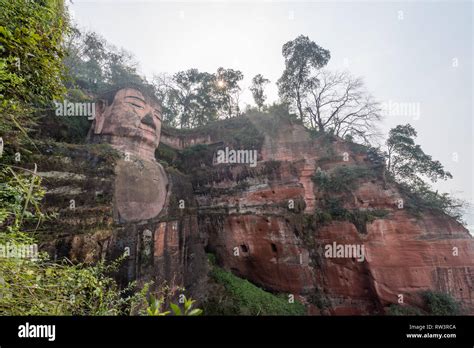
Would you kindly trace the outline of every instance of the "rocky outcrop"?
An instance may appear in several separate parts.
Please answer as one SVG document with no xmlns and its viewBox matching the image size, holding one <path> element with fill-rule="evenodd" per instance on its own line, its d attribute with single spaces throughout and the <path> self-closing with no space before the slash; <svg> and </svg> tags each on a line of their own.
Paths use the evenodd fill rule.
<svg viewBox="0 0 474 348">
<path fill-rule="evenodd" d="M 423 307 L 420 292 L 428 289 L 448 293 L 462 302 L 467 313 L 474 314 L 474 241 L 466 229 L 452 218 L 439 212 L 421 209 L 393 182 L 385 178 L 382 167 L 373 161 L 365 147 L 326 136 L 313 136 L 297 123 L 277 112 L 273 115 L 256 115 L 217 122 L 202 128 L 184 131 L 164 128 L 155 159 L 163 166 L 163 173 L 155 173 L 142 162 L 124 163 L 121 155 L 113 155 L 102 145 L 80 145 L 52 151 L 44 148 L 42 158 L 37 161 L 47 189 L 46 205 L 60 217 L 42 226 L 44 231 L 55 231 L 55 235 L 43 234 L 43 248 L 58 256 L 66 255 L 75 261 L 94 262 L 102 258 L 113 259 L 128 249 L 129 259 L 121 270 L 120 278 L 124 283 L 133 279 L 175 282 L 186 286 L 195 298 L 205 297 L 206 265 L 204 250 L 215 254 L 219 265 L 269 291 L 291 293 L 308 306 L 308 313 L 317 315 L 370 314 L 384 313 L 389 305 L 403 301 L 403 305 Z M 258 151 L 256 167 L 245 163 L 218 163 L 217 152 L 225 148 Z M 153 181 L 156 176 L 164 187 L 158 188 Z M 70 199 L 75 199 L 75 210 L 70 209 Z M 147 204 L 158 197 L 158 206 Z M 130 188 L 126 185 L 135 180 L 137 184 Z M 164 196 L 153 193 L 157 191 L 168 193 Z"/>
<path fill-rule="evenodd" d="M 134 159 L 125 162 L 120 154 L 107 145 L 70 145 L 49 143 L 40 146 L 42 154 L 33 159 L 38 165 L 46 193 L 43 204 L 45 212 L 53 218 L 44 222 L 37 231 L 41 250 L 48 251 L 53 259 L 67 258 L 73 262 L 95 263 L 101 260 L 115 260 L 126 255 L 116 279 L 123 287 L 135 279 L 140 285 L 152 280 L 157 288 L 164 283 L 171 287 L 185 287 L 187 294 L 199 299 L 204 292 L 203 288 L 206 282 L 207 264 L 201 239 L 198 234 L 196 207 L 189 179 L 177 171 L 169 170 L 166 175 L 166 195 L 155 204 L 157 195 L 152 195 L 164 181 L 157 182 L 150 173 L 149 163 Z M 186 200 L 186 207 L 180 208 L 179 199 Z"/>
<path fill-rule="evenodd" d="M 199 230 L 206 238 L 207 250 L 216 254 L 220 264 L 234 273 L 255 283 L 268 290 L 295 294 L 306 303 L 313 314 L 368 314 L 383 313 L 391 303 L 423 307 L 420 292 L 428 289 L 448 293 L 462 302 L 467 313 L 474 313 L 474 242 L 466 229 L 452 218 L 442 213 L 429 211 L 413 212 L 415 206 L 406 198 L 395 183 L 386 181 L 381 170 L 370 161 L 366 148 L 329 137 L 313 137 L 301 126 L 285 118 L 272 119 L 267 116 L 257 116 L 247 119 L 263 138 L 262 142 L 248 148 L 258 148 L 258 164 L 254 169 L 245 164 L 215 164 L 216 149 L 227 147 L 245 149 L 245 145 L 232 139 L 223 140 L 209 131 L 204 153 L 199 155 L 200 165 L 184 169 L 193 173 L 194 192 L 199 206 Z M 313 178 L 318 172 L 328 176 L 342 168 L 348 170 L 364 168 L 369 171 L 354 179 L 351 189 L 328 191 Z M 364 248 L 363 260 L 356 255 L 327 256 L 327 246 L 351 246 Z M 188 164 L 194 160 L 191 155 L 183 160 Z"/>
</svg>

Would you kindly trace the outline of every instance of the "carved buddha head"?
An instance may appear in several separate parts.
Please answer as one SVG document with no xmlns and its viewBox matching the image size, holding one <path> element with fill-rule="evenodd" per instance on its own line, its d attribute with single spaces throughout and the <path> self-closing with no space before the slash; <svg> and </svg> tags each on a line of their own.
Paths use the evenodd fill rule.
<svg viewBox="0 0 474 348">
<path fill-rule="evenodd" d="M 142 88 L 137 86 L 124 86 L 108 92 L 102 96 L 96 104 L 96 116 L 89 135 L 93 142 L 106 142 L 122 152 L 134 155 L 140 158 L 155 161 L 154 153 L 160 142 L 161 122 L 161 107 L 156 99 Z"/>
</svg>

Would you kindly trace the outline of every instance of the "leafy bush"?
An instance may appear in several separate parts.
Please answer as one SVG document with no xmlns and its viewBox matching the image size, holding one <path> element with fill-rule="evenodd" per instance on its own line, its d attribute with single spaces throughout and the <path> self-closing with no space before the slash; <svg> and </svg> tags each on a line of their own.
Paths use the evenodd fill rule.
<svg viewBox="0 0 474 348">
<path fill-rule="evenodd" d="M 448 294 L 429 290 L 421 293 L 421 295 L 425 303 L 425 307 L 426 313 L 415 307 L 409 306 L 402 306 L 398 304 L 392 304 L 389 308 L 387 314 L 390 315 L 438 315 L 442 316 L 457 315 L 462 315 L 462 309 L 461 304 Z"/>
<path fill-rule="evenodd" d="M 350 191 L 355 188 L 357 180 L 363 178 L 369 178 L 374 176 L 373 170 L 365 166 L 344 166 L 336 168 L 330 175 L 322 171 L 317 171 L 313 176 L 313 181 L 317 184 L 319 189 L 323 191 L 337 193 Z"/>
<path fill-rule="evenodd" d="M 359 233 L 367 234 L 367 223 L 370 223 L 377 219 L 387 216 L 388 211 L 381 209 L 360 210 L 358 209 L 347 209 L 343 207 L 339 199 L 335 198 L 326 198 L 322 203 L 321 209 L 316 210 L 315 215 L 315 222 L 321 225 L 327 224 L 334 220 L 341 221 L 349 221 L 355 225 Z"/>
<path fill-rule="evenodd" d="M 317 289 L 314 294 L 313 293 L 310 297 L 311 304 L 312 303 L 317 306 L 320 310 L 323 310 L 331 307 L 331 303 L 328 297 L 319 289 Z"/>
<path fill-rule="evenodd" d="M 222 286 L 224 291 L 217 293 L 204 305 L 205 314 L 216 315 L 305 315 L 305 308 L 300 302 L 289 303 L 287 296 L 277 296 L 263 290 L 249 282 L 234 275 L 216 266 L 214 266 L 211 272 L 211 276 L 215 282 Z"/>
<path fill-rule="evenodd" d="M 392 304 L 389 308 L 387 313 L 388 315 L 397 316 L 408 316 L 412 315 L 413 316 L 417 316 L 422 315 L 422 313 L 418 308 L 410 306 L 402 306 L 398 304 Z"/>
<path fill-rule="evenodd" d="M 209 146 L 205 144 L 198 144 L 193 146 L 186 148 L 179 153 L 177 163 L 177 168 L 186 172 L 191 172 L 194 170 L 202 171 L 206 171 L 206 167 L 209 167 L 212 163 L 214 153 L 214 149 Z"/>
<path fill-rule="evenodd" d="M 421 294 L 431 315 L 440 315 L 444 316 L 449 315 L 462 315 L 461 304 L 449 295 L 450 294 L 431 291 L 426 291 Z"/>
<path fill-rule="evenodd" d="M 404 205 L 408 210 L 416 215 L 421 213 L 424 210 L 429 210 L 441 212 L 453 218 L 459 222 L 464 223 L 463 218 L 463 210 L 467 207 L 467 203 L 453 197 L 446 193 L 439 193 L 432 190 L 425 184 L 421 183 L 417 186 L 409 186 L 406 184 L 399 184 L 399 188 L 406 200 L 405 201 Z"/>
<path fill-rule="evenodd" d="M 0 230 L 11 232 L 19 232 L 21 225 L 27 220 L 31 222 L 39 221 L 46 216 L 39 210 L 39 204 L 45 193 L 44 189 L 40 186 L 41 180 L 39 176 L 33 175 L 28 175 L 16 173 L 11 167 L 4 167 L 0 169 Z"/>
<path fill-rule="evenodd" d="M 103 263 L 90 267 L 69 264 L 65 261 L 61 263 L 51 262 L 43 255 L 36 261 L 26 259 L 0 258 L 0 315 L 131 315 L 135 307 L 143 303 L 145 291 L 126 296 L 134 287 L 134 283 L 125 289 L 119 290 L 115 281 L 107 275 L 116 269 L 118 262 L 107 266 Z"/>
<path fill-rule="evenodd" d="M 64 56 L 63 35 L 68 29 L 68 24 L 63 1 L 54 0 L 34 1 L 18 1 L 0 0 L 0 133 L 9 148 L 22 149 L 24 155 L 26 145 L 32 143 L 26 134 L 37 125 L 37 111 L 50 107 L 52 100 L 60 98 L 65 92 L 63 84 L 63 70 L 62 57 Z"/>
<path fill-rule="evenodd" d="M 130 296 L 131 290 L 136 290 L 134 284 L 130 284 L 127 288 L 120 290 L 114 280 L 108 275 L 118 267 L 120 260 L 106 266 L 103 262 L 90 268 L 80 264 L 74 265 L 66 261 L 52 263 L 44 252 L 32 258 L 13 257 L 9 255 L 0 255 L 0 315 L 131 315 L 138 307 L 143 306 L 147 288 Z M 31 234 L 23 232 L 22 228 L 25 223 L 38 225 L 47 217 L 40 211 L 40 202 L 44 195 L 44 190 L 41 186 L 40 178 L 31 171 L 29 175 L 16 173 L 11 167 L 5 167 L 0 172 L 0 243 L 2 250 L 23 247 L 34 246 L 35 240 Z"/>
<path fill-rule="evenodd" d="M 197 308 L 193 308 L 193 305 L 196 301 L 190 298 L 184 297 L 183 302 L 183 309 L 178 304 L 170 303 L 170 307 L 171 311 L 164 311 L 162 308 L 166 300 L 162 297 L 158 299 L 154 298 L 156 297 L 151 296 L 149 300 L 149 305 L 146 311 L 149 316 L 164 316 L 168 315 L 172 312 L 176 316 L 198 316 L 203 313 L 202 309 Z"/>
</svg>

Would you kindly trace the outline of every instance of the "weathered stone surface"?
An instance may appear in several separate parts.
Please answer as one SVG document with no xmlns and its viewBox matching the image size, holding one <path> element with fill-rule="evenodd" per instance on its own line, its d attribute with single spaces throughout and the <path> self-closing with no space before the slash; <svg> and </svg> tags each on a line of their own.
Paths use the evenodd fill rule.
<svg viewBox="0 0 474 348">
<path fill-rule="evenodd" d="M 386 307 L 397 302 L 399 294 L 404 294 L 405 304 L 422 307 L 420 291 L 429 289 L 448 293 L 461 301 L 468 313 L 474 313 L 474 292 L 473 285 L 474 263 L 474 241 L 465 228 L 444 214 L 433 214 L 428 211 L 417 217 L 406 210 L 397 209 L 397 200 L 404 197 L 394 184 L 384 182 L 379 178 L 362 178 L 349 194 L 335 194 L 335 198 L 340 198 L 345 209 L 361 211 L 385 210 L 388 215 L 357 226 L 349 221 L 335 221 L 324 224 L 304 223 L 313 218 L 315 210 L 322 209 L 323 193 L 311 178 L 317 169 L 329 172 L 340 166 L 354 165 L 371 166 L 365 155 L 350 148 L 350 144 L 335 140 L 330 143 L 320 138 L 312 139 L 301 126 L 287 122 L 271 129 L 265 120 L 256 118 L 251 121 L 266 136 L 259 154 L 259 165 L 243 177 L 243 165 L 232 165 L 224 172 L 220 165 L 215 165 L 209 174 L 201 178 L 213 178 L 207 182 L 198 178 L 193 181 L 200 184 L 196 194 L 200 209 L 200 231 L 207 236 L 207 249 L 216 253 L 220 264 L 242 277 L 273 291 L 294 293 L 309 304 L 310 314 L 368 314 L 383 313 Z M 335 242 L 339 244 L 364 245 L 366 257 L 363 263 L 351 258 L 328 258 L 324 256 L 324 247 Z M 288 209 L 289 201 L 298 202 L 296 209 Z M 453 247 L 459 248 L 458 256 L 453 256 Z M 348 154 L 348 161 L 343 161 L 343 153 Z M 270 163 L 273 170 L 265 170 Z"/>
<path fill-rule="evenodd" d="M 160 142 L 161 126 L 161 108 L 157 101 L 149 96 L 145 93 L 135 88 L 122 88 L 99 100 L 96 104 L 96 117 L 94 120 L 89 137 L 92 142 L 99 143 L 108 143 L 121 152 L 131 154 L 139 158 L 146 159 L 150 161 L 154 161 L 154 153 Z"/>
<path fill-rule="evenodd" d="M 116 207 L 119 220 L 127 222 L 146 220 L 156 217 L 162 209 L 165 203 L 167 193 L 168 179 L 163 167 L 159 163 L 142 160 L 119 160 L 116 165 L 115 190 L 114 194 Z"/>
<path fill-rule="evenodd" d="M 167 166 L 163 169 L 150 160 L 149 153 L 134 149 L 132 163 L 121 160 L 103 172 L 108 174 L 100 179 L 93 169 L 100 161 L 89 161 L 90 170 L 83 171 L 89 180 L 78 180 L 73 184 L 81 190 L 78 207 L 83 213 L 83 221 L 67 209 L 68 195 L 61 187 L 67 186 L 61 178 L 45 178 L 50 190 L 47 200 L 51 206 L 62 206 L 61 218 L 72 226 L 81 226 L 80 231 L 63 229 L 55 244 L 57 254 L 73 255 L 77 259 L 117 258 L 128 248 L 130 256 L 121 271 L 122 284 L 134 279 L 175 282 L 193 290 L 193 297 L 205 296 L 206 263 L 204 249 L 215 254 L 220 265 L 268 290 L 291 293 L 308 305 L 308 313 L 317 315 L 382 314 L 389 305 L 397 303 L 398 295 L 403 294 L 405 305 L 422 306 L 420 291 L 429 289 L 448 293 L 462 302 L 467 312 L 474 315 L 474 241 L 465 228 L 447 215 L 425 211 L 414 214 L 407 208 L 399 209 L 396 202 L 404 196 L 395 183 L 385 181 L 381 175 L 363 177 L 347 192 L 334 192 L 329 194 L 312 179 L 316 171 L 332 173 L 338 168 L 355 165 L 370 168 L 371 164 L 363 150 L 341 140 L 310 136 L 303 127 L 286 119 L 265 117 L 217 122 L 214 127 L 186 132 L 177 130 L 166 133 L 167 152 L 158 150 Z M 216 150 L 225 146 L 258 150 L 258 162 L 255 169 L 246 164 L 216 164 L 214 160 Z M 333 244 L 365 246 L 364 260 L 360 262 L 355 257 L 333 258 L 325 256 L 325 247 Z M 317 214 L 327 213 L 327 198 L 340 200 L 340 209 L 356 212 L 359 219 L 335 218 L 326 221 Z M 61 171 L 59 162 L 42 171 Z M 102 191 L 99 201 L 89 198 L 98 191 Z M 383 210 L 384 214 L 376 217 L 374 212 Z M 371 214 L 372 218 L 368 221 L 360 218 Z M 99 224 L 99 208 L 104 220 Z M 67 164 L 63 171 L 72 172 Z M 101 226 L 94 229 L 94 220 Z"/>
<path fill-rule="evenodd" d="M 63 228 L 49 226 L 49 230 L 56 232 L 54 236 L 48 236 L 46 232 L 42 237 L 42 248 L 56 257 L 67 257 L 76 262 L 96 262 L 102 259 L 113 260 L 128 254 L 120 269 L 118 280 L 123 287 L 135 279 L 140 285 L 151 280 L 156 288 L 165 283 L 173 287 L 186 287 L 187 293 L 198 300 L 203 292 L 201 288 L 206 280 L 206 262 L 203 245 L 198 234 L 196 208 L 188 178 L 171 170 L 169 174 L 155 159 L 154 154 L 160 140 L 161 110 L 158 104 L 144 92 L 135 88 L 122 88 L 106 96 L 97 103 L 96 118 L 92 126 L 89 139 L 98 145 L 77 146 L 71 151 L 67 151 L 46 166 L 44 174 L 47 189 L 46 206 L 59 211 L 59 223 Z M 101 172 L 96 164 L 104 162 L 100 155 L 96 156 L 89 152 L 90 147 L 110 146 L 115 150 L 114 159 L 106 164 L 107 175 L 96 180 L 95 176 Z M 180 201 L 185 202 L 187 208 L 176 206 Z M 57 149 L 48 149 L 45 153 L 58 153 Z M 74 156 L 74 152 L 79 152 L 81 156 Z"/>
</svg>

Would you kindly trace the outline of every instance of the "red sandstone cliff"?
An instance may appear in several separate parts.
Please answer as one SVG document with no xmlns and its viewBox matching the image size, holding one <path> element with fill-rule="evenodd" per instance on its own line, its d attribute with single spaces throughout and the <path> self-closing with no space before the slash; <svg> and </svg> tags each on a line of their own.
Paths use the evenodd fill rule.
<svg viewBox="0 0 474 348">
<path fill-rule="evenodd" d="M 76 261 L 96 261 L 103 257 L 113 259 L 129 246 L 131 255 L 121 275 L 125 281 L 138 279 L 184 283 L 198 299 L 206 296 L 203 283 L 206 276 L 205 250 L 216 253 L 218 264 L 238 275 L 270 291 L 292 293 L 307 305 L 311 314 L 380 314 L 403 296 L 404 305 L 423 307 L 419 292 L 429 289 L 448 293 L 462 302 L 467 312 L 474 315 L 474 240 L 463 226 L 447 215 L 426 210 L 414 214 L 407 205 L 400 209 L 398 201 L 406 198 L 396 184 L 376 175 L 359 177 L 349 191 L 331 192 L 326 190 L 313 179 L 316 172 L 331 174 L 341 168 L 372 168 L 365 149 L 349 143 L 326 137 L 313 137 L 301 126 L 285 118 L 274 118 L 267 115 L 216 122 L 213 126 L 191 131 L 165 130 L 156 156 L 163 164 L 170 182 L 172 195 L 167 196 L 163 213 L 144 224 L 122 224 L 113 213 L 116 202 L 114 192 L 122 186 L 114 178 L 114 164 L 94 154 L 94 148 L 76 146 L 57 156 L 42 158 L 48 209 L 59 213 L 59 219 L 44 229 L 56 233 L 44 235 L 44 248 L 59 257 L 66 256 Z M 258 162 L 256 168 L 245 164 L 215 164 L 215 152 L 226 146 L 237 149 L 258 149 Z M 330 258 L 325 256 L 325 246 L 334 244 L 364 246 L 364 261 L 360 262 L 354 257 Z M 327 203 L 337 199 L 338 209 L 353 212 L 353 219 L 341 217 L 328 219 Z M 77 200 L 74 212 L 68 208 L 71 195 Z M 186 209 L 178 209 L 178 200 L 184 200 Z M 75 174 L 65 180 L 61 172 L 70 172 Z M 136 193 L 150 190 L 143 184 Z M 384 215 L 376 216 L 376 211 L 383 211 Z"/>
<path fill-rule="evenodd" d="M 344 208 L 364 213 L 383 209 L 386 215 L 358 226 L 349 221 L 311 222 L 316 209 L 322 210 L 322 189 L 311 179 L 317 169 L 329 173 L 341 166 L 370 166 L 366 154 L 352 150 L 350 144 L 339 140 L 313 139 L 302 126 L 281 120 L 271 130 L 267 120 L 258 117 L 250 120 L 264 136 L 258 166 L 251 170 L 241 165 L 215 165 L 210 179 L 203 185 L 221 189 L 216 193 L 196 193 L 200 210 L 200 231 L 207 235 L 207 248 L 217 254 L 220 264 L 237 274 L 267 289 L 296 294 L 309 305 L 311 314 L 366 314 L 383 313 L 390 304 L 397 304 L 402 295 L 404 305 L 423 306 L 419 292 L 427 289 L 448 293 L 462 302 L 467 312 L 474 314 L 474 240 L 463 226 L 447 215 L 426 211 L 417 215 L 404 208 L 400 208 L 397 203 L 403 196 L 394 183 L 386 182 L 380 178 L 361 178 L 354 189 L 347 195 L 333 195 L 341 198 Z M 351 258 L 328 258 L 324 256 L 324 246 L 335 243 L 339 244 L 364 245 L 365 257 L 363 263 Z M 290 200 L 295 203 L 295 208 L 288 208 Z"/>
</svg>

